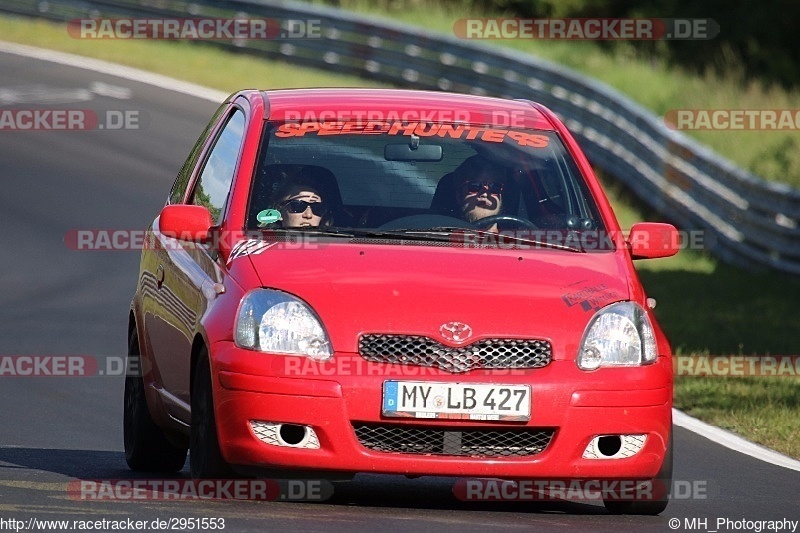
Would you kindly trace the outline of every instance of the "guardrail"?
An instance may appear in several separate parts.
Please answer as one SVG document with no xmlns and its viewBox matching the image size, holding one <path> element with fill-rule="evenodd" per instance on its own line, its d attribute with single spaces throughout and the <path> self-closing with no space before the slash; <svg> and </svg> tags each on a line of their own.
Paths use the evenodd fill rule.
<svg viewBox="0 0 800 533">
<path fill-rule="evenodd" d="M 215 45 L 267 57 L 350 74 L 407 87 L 529 99 L 541 102 L 555 111 L 574 133 L 593 164 L 622 182 L 648 204 L 683 229 L 703 229 L 706 242 L 713 242 L 712 252 L 722 260 L 750 267 L 766 267 L 800 275 L 800 190 L 782 184 L 767 182 L 736 166 L 677 131 L 669 130 L 660 118 L 609 87 L 560 66 L 520 52 L 487 46 L 326 7 L 276 0 L 2 0 L 0 11 L 64 21 L 79 18 L 118 17 L 261 17 L 285 21 L 319 21 L 320 38 L 257 40 L 233 42 L 213 41 Z"/>
</svg>

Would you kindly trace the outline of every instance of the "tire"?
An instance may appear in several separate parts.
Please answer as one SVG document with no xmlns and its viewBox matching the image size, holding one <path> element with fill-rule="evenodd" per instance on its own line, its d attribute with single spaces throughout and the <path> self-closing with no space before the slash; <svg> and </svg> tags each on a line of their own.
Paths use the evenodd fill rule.
<svg viewBox="0 0 800 533">
<path fill-rule="evenodd" d="M 230 466 L 223 458 L 219 444 L 214 410 L 212 380 L 207 351 L 204 347 L 198 358 L 193 374 L 191 401 L 190 461 L 191 476 L 195 479 L 213 478 L 218 479 L 237 477 Z"/>
<path fill-rule="evenodd" d="M 146 400 L 143 378 L 140 374 L 133 376 L 126 376 L 125 380 L 124 403 L 124 417 L 123 424 L 125 457 L 128 465 L 132 470 L 138 471 L 161 472 L 176 472 L 182 469 L 186 460 L 187 448 L 176 446 L 168 440 L 163 431 L 156 425 L 151 416 Z M 140 357 L 138 334 L 134 329 L 129 340 L 128 357 Z"/>
<path fill-rule="evenodd" d="M 650 500 L 632 501 L 613 499 L 604 499 L 604 505 L 608 512 L 612 514 L 647 515 L 657 515 L 664 511 L 668 504 L 671 492 L 673 464 L 673 435 L 671 429 L 669 437 L 668 444 L 663 463 L 655 479 L 652 486 L 654 498 Z"/>
</svg>

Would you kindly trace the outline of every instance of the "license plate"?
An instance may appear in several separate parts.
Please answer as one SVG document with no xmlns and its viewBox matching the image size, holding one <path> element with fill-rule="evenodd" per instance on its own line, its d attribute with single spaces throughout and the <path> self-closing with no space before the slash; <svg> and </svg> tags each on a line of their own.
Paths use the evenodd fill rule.
<svg viewBox="0 0 800 533">
<path fill-rule="evenodd" d="M 531 400 L 530 385 L 509 385 L 493 384 L 386 381 L 383 386 L 382 414 L 387 417 L 436 418 L 479 420 L 526 421 L 530 420 Z"/>
</svg>

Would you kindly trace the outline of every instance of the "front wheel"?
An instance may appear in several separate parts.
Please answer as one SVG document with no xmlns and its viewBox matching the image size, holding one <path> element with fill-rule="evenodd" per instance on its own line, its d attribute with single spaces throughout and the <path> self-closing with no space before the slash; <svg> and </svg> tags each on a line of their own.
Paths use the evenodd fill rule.
<svg viewBox="0 0 800 533">
<path fill-rule="evenodd" d="M 139 471 L 164 472 L 175 472 L 182 469 L 186 461 L 187 448 L 176 446 L 169 441 L 162 430 L 156 425 L 152 418 L 146 401 L 144 383 L 141 375 L 126 376 L 124 395 L 124 418 L 123 422 L 124 446 L 126 461 L 131 469 Z M 140 354 L 138 336 L 135 330 L 130 336 L 128 354 L 129 358 L 139 358 Z"/>
<path fill-rule="evenodd" d="M 220 449 L 215 418 L 211 372 L 207 351 L 203 349 L 198 358 L 193 377 L 191 399 L 190 461 L 191 476 L 195 479 L 212 478 L 234 478 L 234 472 L 224 459 Z"/>
<path fill-rule="evenodd" d="M 652 499 L 631 500 L 619 499 L 604 499 L 604 504 L 608 512 L 612 514 L 651 515 L 657 515 L 664 511 L 668 504 L 671 492 L 673 464 L 673 435 L 671 430 L 663 463 L 655 479 L 651 480 L 650 488 L 652 492 Z"/>
</svg>

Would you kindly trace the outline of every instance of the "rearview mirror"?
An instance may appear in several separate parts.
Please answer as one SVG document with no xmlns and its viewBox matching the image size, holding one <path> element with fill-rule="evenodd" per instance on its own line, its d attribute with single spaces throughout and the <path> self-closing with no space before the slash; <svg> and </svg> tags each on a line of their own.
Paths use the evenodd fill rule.
<svg viewBox="0 0 800 533">
<path fill-rule="evenodd" d="M 407 143 L 402 144 L 386 144 L 384 151 L 384 156 L 387 161 L 420 161 L 437 162 L 442 160 L 442 145 L 415 145 Z"/>
<path fill-rule="evenodd" d="M 214 225 L 209 210 L 204 206 L 180 204 L 182 205 L 169 205 L 164 207 L 160 214 L 158 227 L 159 231 L 167 237 L 199 243 L 206 243 L 209 239 L 209 229 Z"/>
<path fill-rule="evenodd" d="M 661 223 L 641 222 L 633 225 L 626 240 L 630 246 L 632 259 L 637 259 L 660 258 L 673 256 L 679 251 L 680 245 L 680 237 L 676 228 L 670 224 Z"/>
</svg>

